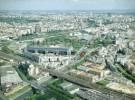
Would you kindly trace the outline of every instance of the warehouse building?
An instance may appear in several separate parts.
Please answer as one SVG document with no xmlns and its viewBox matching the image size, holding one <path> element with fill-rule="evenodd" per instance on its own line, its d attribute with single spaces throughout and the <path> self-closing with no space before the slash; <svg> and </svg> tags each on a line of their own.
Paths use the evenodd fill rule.
<svg viewBox="0 0 135 100">
<path fill-rule="evenodd" d="M 36 47 L 32 46 L 34 47 L 27 47 L 25 50 L 32 53 L 41 53 L 45 54 L 48 53 L 52 53 L 60 55 L 69 55 L 74 54 L 74 52 L 72 48 L 66 48 L 62 47 L 64 48 L 60 47 Z"/>
</svg>

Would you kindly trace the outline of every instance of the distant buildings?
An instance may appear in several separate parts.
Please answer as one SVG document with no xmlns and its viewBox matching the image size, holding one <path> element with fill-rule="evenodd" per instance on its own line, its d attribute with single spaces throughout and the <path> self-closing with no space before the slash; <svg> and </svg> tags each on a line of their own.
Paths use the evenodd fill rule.
<svg viewBox="0 0 135 100">
<path fill-rule="evenodd" d="M 124 77 L 134 77 L 135 71 L 135 57 L 134 53 L 135 49 L 135 40 L 134 42 L 135 34 L 135 16 L 130 15 L 117 15 L 117 14 L 109 16 L 105 14 L 92 14 L 92 15 L 85 11 L 81 12 L 80 11 L 75 13 L 70 12 L 70 14 L 62 12 L 63 13 L 40 14 L 36 15 L 32 14 L 32 15 L 26 14 L 22 15 L 23 13 L 18 17 L 18 15 L 14 14 L 10 16 L 7 14 L 1 15 L 1 18 L 7 20 L 0 20 L 0 37 L 1 45 L 9 44 L 8 47 L 16 52 L 16 54 L 22 54 L 27 58 L 31 60 L 36 62 L 39 66 L 35 66 L 29 63 L 25 63 L 18 67 L 20 71 L 21 71 L 29 78 L 33 77 L 35 80 L 34 82 L 40 84 L 51 77 L 45 70 L 46 69 L 61 71 L 63 70 L 67 72 L 65 75 L 73 77 L 73 79 L 82 81 L 80 82 L 95 83 L 104 79 L 110 82 L 109 83 L 108 88 L 114 89 L 120 91 L 125 91 L 128 93 L 135 92 L 134 83 L 129 79 Z M 98 91 L 95 91 L 91 89 L 85 91 L 81 90 L 75 85 L 68 82 L 64 82 L 58 86 L 71 94 L 76 94 L 84 99 L 93 100 L 97 99 L 102 100 L 108 100 L 111 95 L 105 95 Z M 7 92 L 13 88 L 23 83 L 16 71 L 11 65 L 0 66 L 1 76 L 1 85 L 5 87 L 5 91 Z M 71 48 L 54 45 L 53 46 L 45 47 L 41 46 L 42 43 L 51 44 L 62 43 L 60 42 L 65 41 L 64 45 L 74 45 L 79 48 L 83 45 L 81 49 L 85 49 L 80 54 L 76 53 L 76 56 L 72 46 Z M 72 65 L 76 65 L 76 62 L 82 61 L 83 57 L 86 62 L 78 66 L 76 66 L 71 69 Z M 53 41 L 47 38 L 54 37 L 58 32 L 58 41 Z M 99 47 L 89 55 L 87 55 L 92 47 Z M 124 70 L 120 72 L 118 68 L 117 64 L 121 64 Z M 61 40 L 61 36 L 66 36 L 66 39 Z M 80 42 L 77 44 L 72 42 L 72 40 L 76 42 L 76 41 Z M 33 44 L 32 46 L 26 46 Z M 79 52 L 83 50 L 78 50 Z M 124 75 L 125 71 L 127 73 Z M 23 50 L 23 52 L 19 52 Z M 112 72 L 111 74 L 110 69 Z"/>
<path fill-rule="evenodd" d="M 45 68 L 52 68 L 58 70 L 62 69 L 63 68 L 67 65 L 68 65 L 72 57 L 72 53 L 74 52 L 72 48 L 56 47 L 28 47 L 24 49 L 23 54 L 26 57 L 38 63 L 44 67 Z"/>
<path fill-rule="evenodd" d="M 59 87 L 66 91 L 70 93 L 70 94 L 74 94 L 79 91 L 79 87 L 69 82 L 64 82 L 62 83 L 58 86 L 61 86 Z"/>
<path fill-rule="evenodd" d="M 35 33 L 41 33 L 41 28 L 39 24 L 36 24 L 35 27 Z"/>
<path fill-rule="evenodd" d="M 30 76 L 36 79 L 38 84 L 40 84 L 49 79 L 50 78 L 52 77 L 49 75 L 49 72 L 44 71 L 40 69 L 38 69 L 40 68 L 31 64 L 30 66 L 29 64 L 28 72 L 29 76 Z"/>
<path fill-rule="evenodd" d="M 39 74 L 40 72 L 39 73 L 39 68 L 34 66 L 35 65 L 30 64 L 32 65 L 29 65 L 28 72 L 30 76 L 34 76 Z"/>
<path fill-rule="evenodd" d="M 15 86 L 23 83 L 22 79 L 21 79 L 15 69 L 10 65 L 5 65 L 0 67 L 2 68 L 0 69 L 1 71 L 1 84 L 4 88 L 5 86 L 6 92 L 11 89 L 11 88 Z"/>
<path fill-rule="evenodd" d="M 135 40 L 132 40 L 134 41 L 130 41 L 128 44 L 128 47 L 133 50 L 135 51 Z"/>
<path fill-rule="evenodd" d="M 74 78 L 78 78 L 83 80 L 86 81 L 86 80 L 90 82 L 95 83 L 97 80 L 98 82 L 99 77 L 96 75 L 95 75 L 88 73 L 78 70 L 72 69 L 71 71 L 70 69 L 69 75 L 73 76 Z"/>
<path fill-rule="evenodd" d="M 50 72 L 40 72 L 40 74 L 39 74 L 35 77 L 38 84 L 42 84 L 44 82 L 50 79 L 51 77 L 49 73 Z"/>
<path fill-rule="evenodd" d="M 29 58 L 34 61 L 41 63 L 44 62 L 54 62 L 61 61 L 65 59 L 69 58 L 72 53 L 73 52 L 72 49 L 68 48 L 70 49 L 66 48 L 46 48 L 40 47 L 42 48 L 38 47 L 40 48 L 33 47 L 29 47 L 25 49 L 24 50 L 23 52 L 24 56 L 25 56 Z M 68 56 L 69 54 L 69 57 Z"/>
<path fill-rule="evenodd" d="M 43 66 L 45 67 L 43 68 L 50 68 L 57 69 L 57 70 L 62 68 L 66 65 L 68 65 L 70 60 L 72 57 L 67 55 L 62 55 L 48 54 L 36 54 L 28 52 L 24 52 L 24 54 L 23 55 L 28 58 L 38 63 Z"/>
<path fill-rule="evenodd" d="M 102 79 L 107 76 L 110 72 L 109 70 L 104 69 L 104 66 L 95 64 L 91 62 L 86 62 L 80 66 L 77 67 L 77 69 L 74 69 L 69 72 L 69 74 L 75 77 L 81 78 L 82 79 L 87 80 L 94 83 L 95 82 L 101 79 Z"/>
<path fill-rule="evenodd" d="M 71 48 L 55 47 L 28 47 L 24 50 L 32 53 L 44 53 L 42 54 L 51 53 L 61 55 L 71 55 L 73 53 L 73 49 Z"/>
</svg>

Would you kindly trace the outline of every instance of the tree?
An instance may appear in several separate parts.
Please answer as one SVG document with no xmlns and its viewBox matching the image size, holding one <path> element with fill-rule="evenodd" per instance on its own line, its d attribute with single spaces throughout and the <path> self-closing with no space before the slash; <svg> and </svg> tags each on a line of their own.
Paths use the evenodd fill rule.
<svg viewBox="0 0 135 100">
<path fill-rule="evenodd" d="M 1 79 L 1 69 L 0 72 L 0 90 L 2 90 Z"/>
<path fill-rule="evenodd" d="M 10 49 L 6 46 L 3 46 L 1 50 L 3 51 L 1 52 L 10 53 L 14 53 L 14 51 Z"/>
</svg>

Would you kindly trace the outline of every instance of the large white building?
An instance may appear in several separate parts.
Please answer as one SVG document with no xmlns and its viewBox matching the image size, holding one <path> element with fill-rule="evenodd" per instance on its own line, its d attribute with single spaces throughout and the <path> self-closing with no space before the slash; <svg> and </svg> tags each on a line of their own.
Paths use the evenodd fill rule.
<svg viewBox="0 0 135 100">
<path fill-rule="evenodd" d="M 3 65 L 5 66 L 1 66 L 1 70 L 0 68 L 2 76 L 1 77 L 1 84 L 6 87 L 12 87 L 13 84 L 16 85 L 23 82 L 21 78 L 19 76 L 15 69 L 10 65 Z"/>
</svg>

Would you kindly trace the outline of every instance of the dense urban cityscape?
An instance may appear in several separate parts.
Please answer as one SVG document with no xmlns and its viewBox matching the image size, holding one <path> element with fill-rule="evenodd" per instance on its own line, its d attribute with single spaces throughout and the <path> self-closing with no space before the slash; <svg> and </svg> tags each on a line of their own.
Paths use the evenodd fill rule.
<svg viewBox="0 0 135 100">
<path fill-rule="evenodd" d="M 129 12 L 125 11 L 94 11 L 87 10 L 73 11 L 5 11 L 0 11 L 0 100 L 135 100 L 135 15 L 134 11 Z"/>
</svg>

